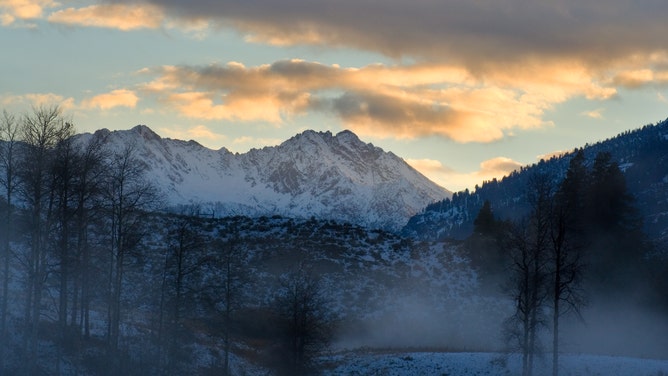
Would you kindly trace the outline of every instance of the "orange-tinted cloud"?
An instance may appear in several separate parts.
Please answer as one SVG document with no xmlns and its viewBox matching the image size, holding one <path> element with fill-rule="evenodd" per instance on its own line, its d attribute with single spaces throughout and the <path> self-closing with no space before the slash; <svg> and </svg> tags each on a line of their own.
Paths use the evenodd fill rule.
<svg viewBox="0 0 668 376">
<path fill-rule="evenodd" d="M 479 170 L 467 173 L 462 173 L 454 170 L 444 165 L 440 161 L 429 159 L 407 159 L 406 162 L 436 183 L 453 191 L 458 191 L 466 189 L 473 189 L 475 185 L 479 185 L 484 181 L 501 178 L 520 168 L 522 164 L 506 157 L 499 157 L 481 162 Z"/>
<path fill-rule="evenodd" d="M 581 115 L 594 119 L 603 119 L 603 113 L 604 109 L 602 108 L 598 108 L 598 109 L 582 112 Z"/>
<path fill-rule="evenodd" d="M 480 169 L 478 174 L 482 176 L 487 176 L 498 177 L 498 174 L 502 176 L 508 174 L 513 171 L 517 170 L 523 165 L 509 158 L 503 157 L 497 157 L 492 159 L 484 161 L 480 163 Z"/>
<path fill-rule="evenodd" d="M 205 120 L 263 121 L 279 124 L 295 116 L 309 112 L 318 112 L 334 115 L 348 128 L 363 136 L 409 138 L 438 135 L 460 142 L 490 142 L 500 139 L 517 129 L 531 129 L 549 126 L 542 118 L 544 113 L 555 105 L 577 96 L 605 99 L 616 94 L 615 88 L 603 86 L 592 73 L 580 66 L 532 66 L 525 71 L 518 69 L 505 73 L 491 71 L 481 74 L 456 65 L 417 64 L 402 66 L 371 65 L 359 68 L 345 68 L 300 60 L 286 60 L 250 68 L 238 63 L 200 67 L 174 66 L 143 70 L 141 74 L 154 76 L 152 80 L 140 86 L 140 92 L 156 97 L 165 105 L 175 109 L 183 116 Z"/>
<path fill-rule="evenodd" d="M 52 8 L 57 7 L 58 3 L 52 0 L 2 0 L 0 3 L 0 26 L 7 27 L 18 27 L 35 28 L 37 25 L 29 21 L 42 18 L 46 10 Z"/>
<path fill-rule="evenodd" d="M 232 143 L 235 147 L 241 151 L 245 151 L 253 147 L 275 146 L 279 144 L 285 140 L 274 138 L 261 138 L 244 136 L 234 139 Z"/>
<path fill-rule="evenodd" d="M 50 14 L 47 18 L 49 22 L 71 26 L 108 28 L 129 31 L 141 29 L 177 29 L 199 38 L 204 37 L 210 26 L 210 20 L 200 17 L 191 18 L 175 17 L 170 17 L 163 7 L 144 3 L 116 4 L 106 4 L 102 3 L 79 8 L 72 7 L 61 9 Z"/>
<path fill-rule="evenodd" d="M 182 140 L 196 140 L 206 146 L 215 147 L 227 140 L 227 136 L 216 133 L 209 128 L 203 125 L 198 125 L 193 127 L 185 129 L 181 129 L 177 127 L 168 127 L 158 128 L 159 132 L 167 137 Z"/>
<path fill-rule="evenodd" d="M 64 110 L 70 110 L 76 107 L 75 99 L 71 97 L 65 97 L 61 95 L 53 93 L 27 93 L 29 94 L 17 95 L 12 95 L 8 94 L 4 95 L 0 95 L 0 103 L 6 106 L 13 105 L 17 105 L 23 107 L 32 106 L 36 107 L 58 105 Z"/>
<path fill-rule="evenodd" d="M 282 120 L 282 113 L 290 111 L 289 103 L 272 96 L 253 96 L 231 95 L 224 96 L 203 92 L 180 92 L 171 94 L 162 99 L 163 104 L 176 108 L 184 116 L 196 119 L 209 120 L 262 121 L 279 124 Z M 220 101 L 216 102 L 218 96 Z"/>
<path fill-rule="evenodd" d="M 51 0 L 4 0 L 0 2 L 0 10 L 5 14 L 18 19 L 36 19 L 42 17 L 45 9 L 56 7 L 58 3 Z"/>
<path fill-rule="evenodd" d="M 164 19 L 164 15 L 161 8 L 149 5 L 139 5 L 103 4 L 101 5 L 93 5 L 82 8 L 68 8 L 54 12 L 48 18 L 49 22 L 64 24 L 72 26 L 90 26 L 119 29 L 124 31 L 147 28 L 152 29 L 159 28 L 162 24 Z"/>
<path fill-rule="evenodd" d="M 123 89 L 117 89 L 119 90 L 114 90 L 108 93 L 97 95 L 89 99 L 82 101 L 82 107 L 90 109 L 95 108 L 103 110 L 111 109 L 117 107 L 125 107 L 134 108 L 139 100 L 134 91 Z"/>
</svg>

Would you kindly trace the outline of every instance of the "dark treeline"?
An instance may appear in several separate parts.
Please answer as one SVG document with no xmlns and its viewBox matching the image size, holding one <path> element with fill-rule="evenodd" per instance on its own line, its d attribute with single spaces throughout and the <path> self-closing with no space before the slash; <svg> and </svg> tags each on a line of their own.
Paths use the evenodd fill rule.
<svg viewBox="0 0 668 376">
<path fill-rule="evenodd" d="M 0 164 L 2 191 L 0 210 L 2 221 L 0 265 L 0 373 L 22 375 L 51 374 L 135 374 L 178 375 L 191 373 L 201 336 L 205 334 L 213 349 L 218 349 L 205 369 L 196 373 L 229 374 L 231 351 L 235 334 L 254 332 L 262 343 L 261 363 L 286 374 L 310 374 L 313 356 L 327 344 L 331 335 L 328 324 L 331 320 L 321 295 L 318 282 L 307 266 L 293 259 L 274 289 L 262 303 L 249 304 L 247 289 L 253 282 L 248 273 L 248 242 L 240 238 L 243 221 L 227 221 L 233 225 L 213 225 L 216 220 L 200 218 L 195 206 L 180 214 L 155 214 L 162 204 L 157 189 L 145 178 L 143 166 L 136 158 L 131 144 L 119 150 L 108 150 L 102 138 L 95 135 L 83 142 L 73 138 L 74 128 L 57 107 L 40 107 L 20 117 L 3 111 L 0 127 Z M 260 328 L 243 316 L 266 321 L 266 327 Z"/>
<path fill-rule="evenodd" d="M 632 198 L 628 192 L 625 177 L 609 153 L 601 152 L 597 154 L 592 165 L 587 167 L 584 151 L 580 150 L 571 157 L 566 174 L 558 184 L 554 184 L 554 177 L 541 172 L 530 175 L 526 188 L 526 194 L 529 210 L 523 218 L 501 220 L 495 216 L 490 201 L 485 201 L 474 222 L 474 232 L 465 242 L 474 266 L 479 270 L 484 287 L 489 291 L 501 291 L 513 300 L 516 312 L 504 323 L 508 347 L 522 354 L 523 376 L 532 375 L 534 358 L 548 347 L 552 349 L 553 375 L 558 375 L 560 318 L 567 313 L 580 314 L 580 309 L 588 303 L 597 304 L 606 301 L 622 302 L 628 306 L 654 305 L 664 297 L 666 291 L 656 290 L 650 265 L 657 264 L 661 260 L 651 260 L 652 248 L 642 231 L 643 225 Z M 543 329 L 552 333 L 551 347 L 541 343 Z"/>
</svg>

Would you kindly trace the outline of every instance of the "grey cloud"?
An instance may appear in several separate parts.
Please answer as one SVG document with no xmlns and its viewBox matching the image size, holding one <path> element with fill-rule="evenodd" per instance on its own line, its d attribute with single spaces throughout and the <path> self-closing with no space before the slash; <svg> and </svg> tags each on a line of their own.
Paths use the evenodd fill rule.
<svg viewBox="0 0 668 376">
<path fill-rule="evenodd" d="M 447 1 L 425 0 L 387 0 L 380 2 L 372 0 L 278 0 L 232 1 L 197 0 L 185 2 L 178 0 L 145 0 L 163 7 L 172 14 L 186 18 L 213 18 L 224 24 L 261 37 L 277 37 L 297 43 L 316 43 L 345 46 L 381 52 L 390 56 L 406 56 L 476 64 L 482 59 L 511 61 L 515 58 L 541 56 L 574 57 L 596 62 L 623 57 L 633 53 L 645 53 L 666 49 L 665 36 L 668 32 L 668 2 L 660 0 L 565 0 L 559 1 L 537 0 L 453 0 Z M 133 0 L 108 0 L 112 2 L 129 2 Z"/>
<path fill-rule="evenodd" d="M 365 134 L 374 134 L 384 136 L 392 134 L 398 137 L 413 137 L 433 134 L 450 135 L 456 132 L 461 115 L 455 110 L 446 105 L 422 103 L 373 92 L 346 91 L 338 97 L 312 103 L 312 108 L 331 112 L 350 126 Z"/>
</svg>

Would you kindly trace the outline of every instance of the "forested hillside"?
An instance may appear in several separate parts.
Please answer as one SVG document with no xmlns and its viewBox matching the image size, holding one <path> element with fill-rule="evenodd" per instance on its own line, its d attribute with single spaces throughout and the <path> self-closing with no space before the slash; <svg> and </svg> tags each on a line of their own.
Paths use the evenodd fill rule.
<svg viewBox="0 0 668 376">
<path fill-rule="evenodd" d="M 613 138 L 592 144 L 588 144 L 578 149 L 520 169 L 501 179 L 482 182 L 473 192 L 466 191 L 454 193 L 453 197 L 428 206 L 423 212 L 412 218 L 402 231 L 404 235 L 412 236 L 422 239 L 464 238 L 472 234 L 474 218 L 486 200 L 491 202 L 496 215 L 500 218 L 515 219 L 520 218 L 528 212 L 527 189 L 529 179 L 536 174 L 547 174 L 556 186 L 564 177 L 570 161 L 580 150 L 584 153 L 586 166 L 593 166 L 596 156 L 603 152 L 610 153 L 611 161 L 617 164 L 624 174 L 626 185 L 643 222 L 645 232 L 651 239 L 665 244 L 668 234 L 668 120 L 652 125 L 647 125 L 639 129 L 625 132 Z"/>
</svg>

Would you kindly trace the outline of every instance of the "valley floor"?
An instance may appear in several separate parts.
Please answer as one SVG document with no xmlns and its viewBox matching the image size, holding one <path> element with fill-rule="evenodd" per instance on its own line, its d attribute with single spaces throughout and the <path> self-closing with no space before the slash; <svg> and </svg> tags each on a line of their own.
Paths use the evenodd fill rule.
<svg viewBox="0 0 668 376">
<path fill-rule="evenodd" d="M 449 376 L 517 375 L 521 374 L 521 357 L 517 355 L 506 355 L 495 353 L 450 353 L 416 352 L 412 353 L 392 352 L 375 353 L 347 352 L 328 356 L 323 362 L 328 366 L 323 375 L 331 376 L 338 375 L 363 376 L 379 375 L 394 376 L 415 376 L 420 375 Z M 593 355 L 563 354 L 560 363 L 560 376 L 658 376 L 668 375 L 668 360 L 659 360 Z M 537 360 L 534 376 L 551 375 L 551 357 L 547 354 Z"/>
</svg>

